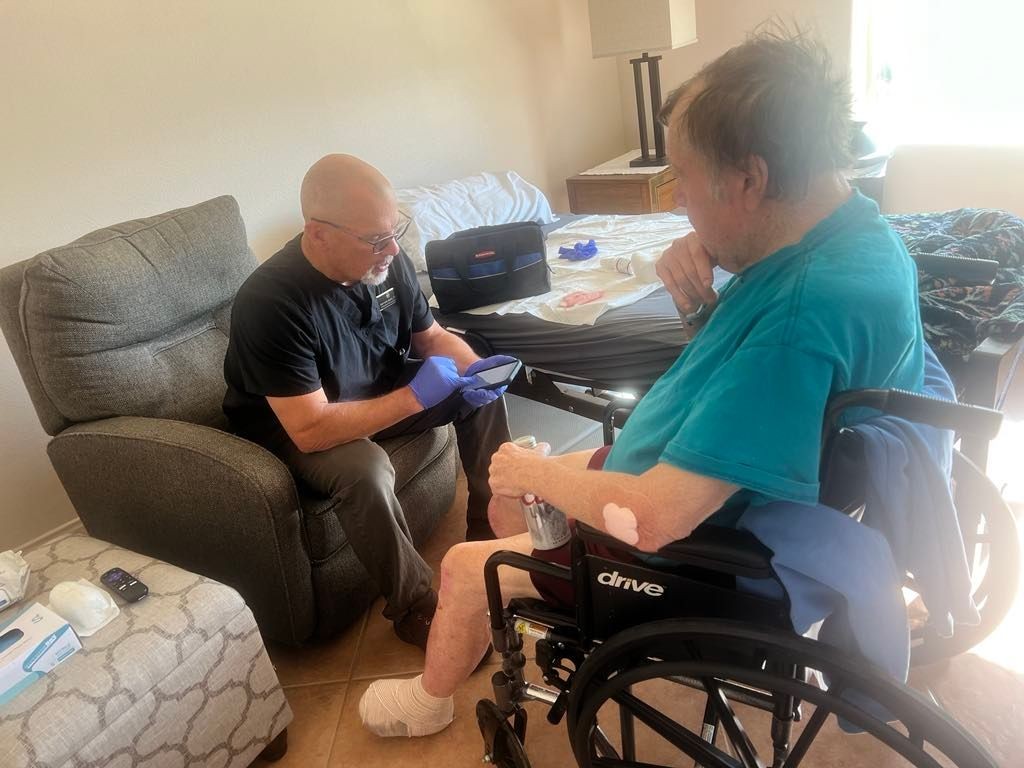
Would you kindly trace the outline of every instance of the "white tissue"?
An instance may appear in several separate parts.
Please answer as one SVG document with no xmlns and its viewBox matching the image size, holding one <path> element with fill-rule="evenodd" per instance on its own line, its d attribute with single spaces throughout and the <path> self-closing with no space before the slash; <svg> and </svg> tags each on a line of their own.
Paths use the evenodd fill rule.
<svg viewBox="0 0 1024 768">
<path fill-rule="evenodd" d="M 69 622 L 79 636 L 88 637 L 111 622 L 120 613 L 120 609 L 108 593 L 82 578 L 74 582 L 68 581 L 57 583 L 50 592 L 50 609 Z"/>
<path fill-rule="evenodd" d="M 641 283 L 655 283 L 660 282 L 655 270 L 658 257 L 652 254 L 644 254 L 636 253 L 629 256 L 619 255 L 603 256 L 599 262 L 599 267 L 603 270 L 615 272 L 626 275 L 635 276 Z"/>
<path fill-rule="evenodd" d="M 0 611 L 18 602 L 24 595 L 28 584 L 30 573 L 30 568 L 26 561 L 21 557 L 21 552 L 7 551 L 0 553 Z"/>
</svg>

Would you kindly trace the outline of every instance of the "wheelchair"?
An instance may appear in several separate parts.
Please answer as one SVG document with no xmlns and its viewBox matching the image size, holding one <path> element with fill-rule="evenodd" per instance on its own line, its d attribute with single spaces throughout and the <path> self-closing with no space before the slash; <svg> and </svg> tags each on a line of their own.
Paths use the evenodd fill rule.
<svg viewBox="0 0 1024 768">
<path fill-rule="evenodd" d="M 843 731 L 860 732 L 854 748 L 871 765 L 951 766 L 977 768 L 997 765 L 977 741 L 927 697 L 899 682 L 865 659 L 793 632 L 787 599 L 771 599 L 735 589 L 736 578 L 775 579 L 769 550 L 746 531 L 706 525 L 658 552 L 658 567 L 632 557 L 637 551 L 589 526 L 577 524 L 568 567 L 512 552 L 497 552 L 488 559 L 484 572 L 493 644 L 503 664 L 491 679 L 495 699 L 478 702 L 476 716 L 484 742 L 484 761 L 509 768 L 526 768 L 527 702 L 545 702 L 549 723 L 565 721 L 573 754 L 579 766 L 651 768 L 657 765 L 693 765 L 708 768 L 787 768 L 817 764 L 814 745 L 833 714 Z M 959 627 L 951 638 L 942 637 L 922 622 L 912 626 L 912 664 L 929 663 L 958 654 L 977 643 L 998 625 L 1013 601 L 1019 569 L 1018 538 L 1012 513 L 985 474 L 956 451 L 953 469 L 954 497 L 972 573 L 973 593 L 983 621 L 976 627 Z M 822 502 L 856 517 L 864 506 L 857 494 L 857 463 L 862 447 L 855 431 L 837 427 L 846 408 L 865 407 L 990 441 L 1003 418 L 999 412 L 894 390 L 861 390 L 839 394 L 829 402 L 823 429 Z M 515 568 L 571 582 L 576 596 L 574 611 L 559 610 L 541 600 L 516 598 L 505 607 L 498 578 L 499 567 Z M 525 680 L 524 636 L 536 638 L 535 659 L 545 685 Z M 656 733 L 652 755 L 638 755 L 637 727 Z M 616 420 L 626 409 L 613 403 L 606 414 L 606 442 L 610 444 Z M 594 554 L 595 546 L 626 555 L 620 561 Z M 675 695 L 682 687 L 697 692 L 697 702 Z M 906 589 L 914 592 L 913 575 L 907 574 Z M 677 716 L 680 701 L 689 712 Z"/>
</svg>

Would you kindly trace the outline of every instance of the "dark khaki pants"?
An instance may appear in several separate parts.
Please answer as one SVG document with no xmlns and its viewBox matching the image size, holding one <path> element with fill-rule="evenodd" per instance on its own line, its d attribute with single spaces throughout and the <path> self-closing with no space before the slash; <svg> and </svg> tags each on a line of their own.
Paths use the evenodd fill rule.
<svg viewBox="0 0 1024 768">
<path fill-rule="evenodd" d="M 455 425 L 461 459 L 468 481 L 467 525 L 471 532 L 487 526 L 487 507 L 491 496 L 488 481 L 489 458 L 499 446 L 510 439 L 504 398 L 469 413 L 458 396 L 447 401 L 400 422 L 369 439 L 359 439 L 324 451 L 306 454 L 299 451 L 289 442 L 277 452 L 294 474 L 315 491 L 338 500 L 337 507 L 342 527 L 357 556 L 386 600 L 384 616 L 391 620 L 398 619 L 430 589 L 432 572 L 414 547 L 403 511 L 394 491 L 394 471 L 387 454 L 374 440 L 421 432 L 450 423 Z"/>
</svg>

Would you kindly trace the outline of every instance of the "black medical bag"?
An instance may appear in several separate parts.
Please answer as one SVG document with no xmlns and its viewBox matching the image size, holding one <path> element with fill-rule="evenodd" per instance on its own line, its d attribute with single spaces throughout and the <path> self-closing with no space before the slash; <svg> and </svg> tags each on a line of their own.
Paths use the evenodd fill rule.
<svg viewBox="0 0 1024 768">
<path fill-rule="evenodd" d="M 427 242 L 425 249 L 427 270 L 432 289 L 442 313 L 447 314 L 550 292 L 550 274 L 545 255 L 544 237 L 540 225 L 534 222 L 518 222 L 508 224 L 479 227 L 454 233 L 444 240 Z"/>
</svg>

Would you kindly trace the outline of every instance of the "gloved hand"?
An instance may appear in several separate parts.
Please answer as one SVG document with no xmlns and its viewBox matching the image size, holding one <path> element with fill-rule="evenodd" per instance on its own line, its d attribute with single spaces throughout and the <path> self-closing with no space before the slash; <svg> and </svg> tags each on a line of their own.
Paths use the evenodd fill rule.
<svg viewBox="0 0 1024 768">
<path fill-rule="evenodd" d="M 440 403 L 454 393 L 473 381 L 471 377 L 460 377 L 455 363 L 451 358 L 436 356 L 426 358 L 409 385 L 418 402 L 426 409 L 430 408 Z"/>
<path fill-rule="evenodd" d="M 495 389 L 465 389 L 462 394 L 463 400 L 475 410 L 498 399 L 505 391 L 507 387 L 502 387 Z"/>
<path fill-rule="evenodd" d="M 474 409 L 490 403 L 499 398 L 508 388 L 504 386 L 496 389 L 464 389 L 463 394 L 463 400 Z M 474 362 L 468 367 L 465 373 L 465 377 L 471 377 L 479 371 L 507 364 L 516 362 L 516 358 L 504 355 L 494 355 Z"/>
<path fill-rule="evenodd" d="M 516 358 L 504 355 L 494 355 L 474 362 L 466 369 L 465 376 L 471 376 L 482 370 L 516 362 Z"/>
</svg>

